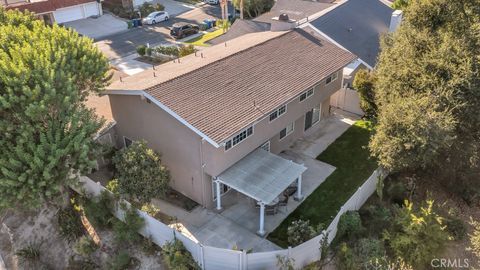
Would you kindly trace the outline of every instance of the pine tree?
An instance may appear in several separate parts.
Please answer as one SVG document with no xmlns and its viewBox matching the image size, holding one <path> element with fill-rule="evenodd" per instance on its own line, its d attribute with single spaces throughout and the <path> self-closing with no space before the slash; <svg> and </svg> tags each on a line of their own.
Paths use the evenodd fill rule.
<svg viewBox="0 0 480 270">
<path fill-rule="evenodd" d="M 76 32 L 57 26 L 47 26 L 31 14 L 24 14 L 17 11 L 6 11 L 0 8 L 0 150 L 0 208 L 9 207 L 19 207 L 34 208 L 46 202 L 57 202 L 65 192 L 67 186 L 78 182 L 76 175 L 92 166 L 91 153 L 92 147 L 92 138 L 102 124 L 100 119 L 90 110 L 85 107 L 84 102 L 89 94 L 102 91 L 110 79 L 108 61 L 93 45 L 90 39 L 79 37 Z"/>
</svg>

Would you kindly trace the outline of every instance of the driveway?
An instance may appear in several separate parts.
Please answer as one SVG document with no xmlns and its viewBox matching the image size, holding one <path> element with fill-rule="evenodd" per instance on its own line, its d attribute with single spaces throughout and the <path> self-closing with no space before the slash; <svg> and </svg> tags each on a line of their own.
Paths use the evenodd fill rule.
<svg viewBox="0 0 480 270">
<path fill-rule="evenodd" d="M 109 14 L 105 14 L 97 18 L 90 18 L 69 22 L 64 23 L 65 26 L 70 27 L 74 29 L 79 33 L 85 36 L 90 37 L 94 39 L 99 39 L 103 37 L 127 31 L 127 25 L 126 21 L 115 17 Z"/>
<path fill-rule="evenodd" d="M 183 3 L 171 0 L 161 0 L 161 4 L 165 4 L 167 11 L 172 10 L 173 14 L 169 12 L 170 16 L 169 21 L 150 26 L 145 26 L 129 30 L 129 31 L 101 38 L 96 43 L 99 49 L 111 60 L 124 57 L 135 52 L 137 46 L 148 43 L 151 45 L 170 44 L 176 41 L 169 36 L 171 26 L 177 22 L 185 22 L 198 24 L 209 18 L 221 18 L 221 11 L 219 6 L 207 5 L 202 5 L 198 7 L 189 6 Z M 175 12 L 182 12 L 176 15 Z"/>
</svg>

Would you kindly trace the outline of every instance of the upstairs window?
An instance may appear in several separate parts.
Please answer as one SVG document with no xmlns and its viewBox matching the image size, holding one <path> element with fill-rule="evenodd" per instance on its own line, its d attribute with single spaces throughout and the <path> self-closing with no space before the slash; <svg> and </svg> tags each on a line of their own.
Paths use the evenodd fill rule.
<svg viewBox="0 0 480 270">
<path fill-rule="evenodd" d="M 280 131 L 279 138 L 280 136 L 280 140 L 284 138 L 290 134 L 294 131 L 294 122 L 291 123 L 286 126 L 288 127 L 286 127 Z"/>
<path fill-rule="evenodd" d="M 300 95 L 300 102 L 306 99 L 314 94 L 314 92 L 313 88 L 311 88 Z"/>
<path fill-rule="evenodd" d="M 236 135 L 231 138 L 231 139 L 226 141 L 224 146 L 225 150 L 226 151 L 238 144 L 253 134 L 253 126 L 243 130 Z"/>
<path fill-rule="evenodd" d="M 271 113 L 269 117 L 270 121 L 273 121 L 274 120 L 285 113 L 286 111 L 286 105 L 282 105 L 282 106 L 278 108 L 278 109 Z"/>
<path fill-rule="evenodd" d="M 328 84 L 336 80 L 338 75 L 337 76 L 337 72 L 334 73 L 328 77 L 327 76 L 326 83 L 327 84 Z"/>
</svg>

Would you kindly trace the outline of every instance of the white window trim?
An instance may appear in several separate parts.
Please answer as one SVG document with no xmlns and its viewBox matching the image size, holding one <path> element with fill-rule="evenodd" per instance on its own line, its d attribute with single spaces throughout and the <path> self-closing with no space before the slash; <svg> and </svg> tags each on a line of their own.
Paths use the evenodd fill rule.
<svg viewBox="0 0 480 270">
<path fill-rule="evenodd" d="M 245 128 L 243 129 L 239 132 L 238 132 L 233 136 L 226 140 L 225 141 L 223 144 L 224 153 L 230 150 L 236 146 L 240 144 L 255 134 L 255 130 L 254 125 L 252 125 Z M 251 135 L 247 135 L 243 140 L 238 143 L 234 145 L 233 142 L 233 138 L 238 135 L 244 131 L 248 130 L 251 126 L 252 130 L 252 134 Z M 232 146 L 227 150 L 226 148 L 225 150 L 225 145 L 227 141 L 231 141 Z"/>
<path fill-rule="evenodd" d="M 300 103 L 303 102 L 309 98 L 313 96 L 314 96 L 315 92 L 315 86 L 312 87 L 301 93 L 298 97 Z M 306 98 L 304 100 L 300 100 L 300 97 L 304 94 L 306 94 Z M 310 95 L 308 95 L 308 91 L 309 91 L 312 90 L 312 94 Z"/>
<path fill-rule="evenodd" d="M 287 125 L 288 126 L 289 124 L 293 124 L 291 125 L 293 126 L 291 131 L 287 133 L 286 134 L 283 138 L 280 138 L 280 134 L 282 130 L 286 129 L 288 127 L 283 128 L 279 133 L 279 141 L 281 141 L 286 138 L 295 131 L 295 122 L 292 122 Z"/>
<path fill-rule="evenodd" d="M 326 85 L 330 84 L 338 79 L 338 71 L 334 73 L 333 73 L 325 79 L 325 83 Z M 327 83 L 327 79 L 330 78 L 332 78 L 330 82 Z M 335 78 L 332 77 L 335 76 Z"/>
<path fill-rule="evenodd" d="M 321 122 L 322 118 L 321 111 L 322 113 L 322 105 L 320 102 L 319 106 L 320 104 L 319 113 L 319 117 L 318 121 L 317 121 L 313 123 L 312 124 L 309 129 L 305 130 L 304 128 L 303 132 L 304 134 L 311 131 L 311 129 L 319 123 Z M 303 122 L 305 123 L 306 114 L 304 114 L 303 117 Z M 312 110 L 314 109 L 313 107 Z"/>
<path fill-rule="evenodd" d="M 271 112 L 268 117 L 269 118 L 269 122 L 272 122 L 280 118 L 281 116 L 286 114 L 288 110 L 288 108 L 287 104 L 282 104 L 284 105 L 279 106 L 276 110 Z M 277 114 L 276 118 L 275 118 L 272 120 L 270 120 L 270 116 L 274 113 L 276 112 Z M 284 111 L 281 115 L 280 112 L 280 108 L 283 108 L 281 107 L 285 107 L 285 113 Z"/>
</svg>

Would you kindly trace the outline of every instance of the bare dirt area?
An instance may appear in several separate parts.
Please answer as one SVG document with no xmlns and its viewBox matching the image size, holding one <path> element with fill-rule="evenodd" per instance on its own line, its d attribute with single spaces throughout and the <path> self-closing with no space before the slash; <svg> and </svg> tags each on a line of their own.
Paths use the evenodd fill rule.
<svg viewBox="0 0 480 270">
<path fill-rule="evenodd" d="M 81 260 L 81 258 L 74 250 L 74 241 L 69 242 L 60 235 L 56 219 L 57 208 L 53 207 L 45 207 L 36 212 L 29 212 L 25 213 L 11 210 L 1 213 L 0 218 L 0 255 L 3 259 L 6 269 L 12 270 L 21 269 L 85 269 L 85 266 L 74 262 Z M 115 247 L 113 231 L 105 230 L 96 230 L 95 232 L 100 241 L 98 249 L 91 256 L 89 261 L 93 262 L 88 269 L 111 269 L 110 264 L 113 257 L 117 255 L 118 251 Z M 122 269 L 164 269 L 161 260 L 159 249 L 155 246 L 151 246 L 147 249 L 143 244 L 137 244 L 130 247 L 125 251 L 132 257 L 129 267 Z M 30 247 L 35 247 L 38 251 L 38 259 L 33 264 L 24 260 L 22 256 L 16 255 L 20 251 Z"/>
</svg>

